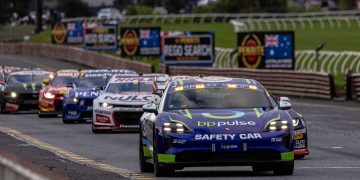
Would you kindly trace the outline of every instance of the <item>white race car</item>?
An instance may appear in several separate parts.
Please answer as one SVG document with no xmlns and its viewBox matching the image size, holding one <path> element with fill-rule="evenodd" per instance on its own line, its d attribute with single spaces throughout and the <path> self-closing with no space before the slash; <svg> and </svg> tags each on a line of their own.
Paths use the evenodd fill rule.
<svg viewBox="0 0 360 180">
<path fill-rule="evenodd" d="M 152 98 L 155 91 L 156 90 L 155 79 L 154 77 L 149 77 L 139 76 L 135 77 L 113 76 L 110 80 L 107 86 L 102 95 L 95 99 L 93 103 L 93 120 L 92 129 L 94 133 L 98 133 L 103 132 L 124 130 L 125 131 L 138 131 L 139 121 L 143 113 L 142 106 L 148 102 Z"/>
</svg>

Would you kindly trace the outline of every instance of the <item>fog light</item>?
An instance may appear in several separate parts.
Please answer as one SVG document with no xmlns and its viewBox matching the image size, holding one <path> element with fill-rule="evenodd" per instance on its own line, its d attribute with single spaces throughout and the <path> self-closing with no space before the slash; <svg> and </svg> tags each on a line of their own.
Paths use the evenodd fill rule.
<svg viewBox="0 0 360 180">
<path fill-rule="evenodd" d="M 10 95 L 12 98 L 16 98 L 17 97 L 17 93 L 13 92 L 12 91 Z"/>
</svg>

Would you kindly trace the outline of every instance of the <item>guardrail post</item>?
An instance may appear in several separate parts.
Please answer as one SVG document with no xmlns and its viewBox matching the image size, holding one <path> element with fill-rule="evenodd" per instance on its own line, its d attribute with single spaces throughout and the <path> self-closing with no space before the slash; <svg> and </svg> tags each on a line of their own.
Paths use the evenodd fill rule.
<svg viewBox="0 0 360 180">
<path fill-rule="evenodd" d="M 352 74 L 353 74 L 352 70 L 348 70 L 348 71 L 346 75 L 346 100 L 352 100 L 353 98 L 353 81 Z"/>
</svg>

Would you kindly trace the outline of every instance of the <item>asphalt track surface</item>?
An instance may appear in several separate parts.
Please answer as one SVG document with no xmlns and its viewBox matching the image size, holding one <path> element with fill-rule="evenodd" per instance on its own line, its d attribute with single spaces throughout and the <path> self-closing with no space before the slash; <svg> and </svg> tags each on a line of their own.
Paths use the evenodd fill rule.
<svg viewBox="0 0 360 180">
<path fill-rule="evenodd" d="M 295 165 L 295 171 L 293 176 L 273 176 L 272 173 L 255 173 L 251 171 L 250 167 L 221 167 L 187 168 L 176 173 L 174 179 L 279 179 L 360 179 L 360 103 L 354 102 L 347 102 L 303 99 L 293 99 L 293 105 L 296 110 L 304 115 L 308 124 L 310 155 L 302 160 L 296 160 Z M 138 133 L 97 134 L 91 133 L 91 124 L 63 124 L 60 118 L 48 118 L 40 119 L 34 114 L 10 114 L 8 115 L 0 115 L 0 128 L 9 128 L 17 131 L 48 144 L 79 155 L 92 161 L 119 168 L 128 173 L 140 173 L 138 165 Z M 0 55 L 0 65 L 10 65 L 26 67 L 30 66 L 35 67 L 41 67 L 48 70 L 53 70 L 67 68 L 86 68 L 80 66 L 61 61 L 38 58 L 34 58 L 15 56 L 4 56 Z M 60 163 L 56 163 L 53 167 L 57 172 L 65 175 L 72 179 L 113 179 L 120 178 L 116 174 L 100 170 L 96 173 L 96 168 L 90 169 L 93 173 L 88 173 L 90 166 L 85 166 L 80 163 L 76 165 L 75 161 L 73 165 L 65 166 L 68 162 Z M 47 161 L 38 164 L 46 166 L 56 160 L 56 157 Z M 38 151 L 31 151 L 27 156 L 31 157 L 37 157 Z M 14 138 L 0 133 L 0 141 L 7 138 Z M 64 167 L 68 171 L 78 174 L 82 174 L 82 176 L 71 176 L 72 173 L 65 172 Z M 141 178 L 154 177 L 152 174 L 142 174 Z M 8 148 L 8 146 L 0 144 L 0 148 Z M 32 162 L 37 162 L 36 158 L 30 158 Z"/>
</svg>

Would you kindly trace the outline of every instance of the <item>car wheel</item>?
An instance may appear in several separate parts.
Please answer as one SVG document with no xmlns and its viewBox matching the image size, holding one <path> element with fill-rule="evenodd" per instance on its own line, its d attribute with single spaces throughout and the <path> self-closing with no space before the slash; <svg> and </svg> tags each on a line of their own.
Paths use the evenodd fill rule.
<svg viewBox="0 0 360 180">
<path fill-rule="evenodd" d="M 146 161 L 144 156 L 143 143 L 142 138 L 143 140 L 143 136 L 140 130 L 139 149 L 139 161 L 140 169 L 142 173 L 146 173 L 153 172 L 154 168 L 152 164 L 147 162 Z"/>
<path fill-rule="evenodd" d="M 62 120 L 64 124 L 68 124 L 73 123 L 73 121 L 65 120 L 67 119 L 62 119 Z"/>
<path fill-rule="evenodd" d="M 153 163 L 154 169 L 154 173 L 156 177 L 163 177 L 170 176 L 175 173 L 175 170 L 167 167 L 164 164 L 160 165 L 158 161 L 158 157 L 157 146 L 156 130 L 154 128 L 153 134 L 154 132 L 153 147 L 153 159 L 154 165 Z"/>
<path fill-rule="evenodd" d="M 294 161 L 289 162 L 291 163 L 286 164 L 282 164 L 273 169 L 274 176 L 275 175 L 292 175 L 294 170 Z"/>
<path fill-rule="evenodd" d="M 5 111 L 5 103 L 1 102 L 0 107 L 0 113 L 2 114 L 6 114 L 9 112 Z"/>
<path fill-rule="evenodd" d="M 300 160 L 298 159 L 302 159 L 306 156 L 304 155 L 297 155 L 296 154 L 295 159 Z"/>
</svg>

